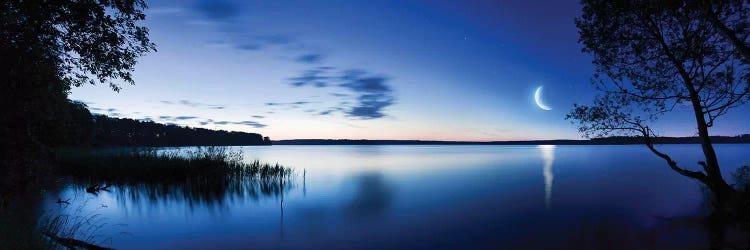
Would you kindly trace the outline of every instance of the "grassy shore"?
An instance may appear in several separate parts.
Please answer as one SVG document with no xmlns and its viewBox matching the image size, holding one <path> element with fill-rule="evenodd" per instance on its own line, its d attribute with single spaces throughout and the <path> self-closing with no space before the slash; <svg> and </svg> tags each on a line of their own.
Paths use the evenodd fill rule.
<svg viewBox="0 0 750 250">
<path fill-rule="evenodd" d="M 241 151 L 234 151 L 226 147 L 195 147 L 187 149 L 174 148 L 170 149 L 143 148 L 115 149 L 59 149 L 55 151 L 57 167 L 54 174 L 65 181 L 66 185 L 84 189 L 90 193 L 107 192 L 117 192 L 121 194 L 116 197 L 124 197 L 139 202 L 152 202 L 162 200 L 175 200 L 187 202 L 191 204 L 220 205 L 229 197 L 257 198 L 261 196 L 278 195 L 293 187 L 294 170 L 277 164 L 261 163 L 257 160 L 248 162 L 244 161 Z M 106 245 L 107 237 L 98 234 L 99 229 L 104 225 L 99 214 L 84 215 L 51 212 L 38 219 L 29 212 L 26 220 L 10 221 L 0 227 L 5 236 L 16 235 L 25 236 L 0 240 L 0 246 L 9 247 L 13 249 L 31 249 L 64 247 L 98 249 L 99 244 Z M 6 218 L 16 218 L 19 216 L 10 216 Z M 14 210 L 16 214 L 22 210 Z"/>
<path fill-rule="evenodd" d="M 189 179 L 258 178 L 272 178 L 287 177 L 293 175 L 293 170 L 277 164 L 260 163 L 259 161 L 245 162 L 240 151 L 233 151 L 225 147 L 199 147 L 190 149 L 158 150 L 154 148 L 141 148 L 104 151 L 74 149 L 63 150 L 58 153 L 58 159 L 60 163 L 60 174 L 78 179 L 87 179 L 91 181 L 112 183 L 117 184 L 184 181 Z"/>
</svg>

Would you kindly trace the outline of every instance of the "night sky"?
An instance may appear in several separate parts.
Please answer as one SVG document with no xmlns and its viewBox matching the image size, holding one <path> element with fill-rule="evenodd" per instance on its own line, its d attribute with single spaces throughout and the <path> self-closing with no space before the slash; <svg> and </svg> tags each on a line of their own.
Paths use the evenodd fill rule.
<svg viewBox="0 0 750 250">
<path fill-rule="evenodd" d="M 378 1 L 179 1 L 149 1 L 146 23 L 159 50 L 142 58 L 136 68 L 134 86 L 124 85 L 119 94 L 103 86 L 87 86 L 74 89 L 70 98 L 87 102 L 93 113 L 198 127 L 262 133 L 275 139 L 320 138 L 345 139 L 489 140 L 579 139 L 576 128 L 563 118 L 575 103 L 588 104 L 596 94 L 589 80 L 593 72 L 590 56 L 582 53 L 573 19 L 580 13 L 579 1 L 442 1 L 408 0 Z M 686 108 L 666 117 L 655 126 L 662 135 L 691 136 L 695 133 L 690 111 Z M 713 134 L 732 135 L 747 133 L 747 107 L 730 113 L 713 128 Z M 534 102 L 534 89 L 544 85 L 542 100 L 553 110 L 543 111 Z"/>
</svg>

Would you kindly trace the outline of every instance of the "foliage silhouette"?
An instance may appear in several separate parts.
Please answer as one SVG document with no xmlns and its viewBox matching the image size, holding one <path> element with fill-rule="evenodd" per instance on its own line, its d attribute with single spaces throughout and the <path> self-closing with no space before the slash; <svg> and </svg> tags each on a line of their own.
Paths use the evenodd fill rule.
<svg viewBox="0 0 750 250">
<path fill-rule="evenodd" d="M 58 144 L 57 138 L 46 141 L 45 136 L 70 128 L 59 122 L 67 120 L 60 114 L 81 114 L 80 105 L 69 105 L 67 99 L 71 87 L 97 83 L 106 84 L 117 92 L 120 88 L 117 82 L 133 83 L 132 72 L 139 56 L 156 49 L 148 37 L 148 28 L 139 25 L 145 18 L 143 11 L 147 6 L 143 0 L 110 1 L 106 0 L 82 1 L 32 1 L 10 0 L 0 2 L 0 57 L 4 63 L 0 70 L 0 78 L 4 81 L 0 86 L 0 137 L 4 139 L 0 143 L 0 170 L 3 174 L 0 183 L 0 194 L 7 196 L 41 183 L 40 175 L 49 172 L 47 143 Z"/>
<path fill-rule="evenodd" d="M 156 123 L 152 121 L 142 121 L 124 118 L 114 118 L 96 114 L 93 118 L 93 135 L 90 144 L 100 146 L 227 146 L 250 145 L 270 145 L 270 139 L 261 135 L 256 133 L 236 132 L 231 132 L 220 130 L 212 130 L 200 128 L 183 127 L 175 125 L 167 125 Z"/>
<path fill-rule="evenodd" d="M 585 0 L 583 4 L 583 13 L 576 21 L 584 51 L 592 55 L 596 71 L 592 81 L 601 94 L 595 99 L 592 106 L 576 106 L 566 117 L 577 124 L 581 133 L 588 137 L 601 137 L 611 135 L 634 135 L 642 137 L 643 141 L 652 152 L 665 160 L 669 167 L 681 175 L 696 179 L 706 185 L 714 194 L 717 211 L 727 210 L 726 203 L 733 199 L 734 189 L 723 179 L 709 130 L 722 115 L 748 101 L 748 58 L 743 52 L 744 42 L 736 43 L 730 36 L 747 37 L 750 10 L 739 1 L 725 1 L 714 3 L 710 1 L 619 1 Z M 703 171 L 694 171 L 681 166 L 668 155 L 656 149 L 652 138 L 656 135 L 647 123 L 655 121 L 664 114 L 687 106 L 693 114 L 705 161 L 698 162 Z M 715 25 L 718 21 L 727 23 L 734 30 L 728 35 Z M 712 22 L 709 13 L 721 15 Z"/>
</svg>

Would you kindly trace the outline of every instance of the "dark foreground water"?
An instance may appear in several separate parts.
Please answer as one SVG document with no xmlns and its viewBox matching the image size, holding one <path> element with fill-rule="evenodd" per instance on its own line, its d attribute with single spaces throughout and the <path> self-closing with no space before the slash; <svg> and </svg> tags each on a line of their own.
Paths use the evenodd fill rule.
<svg viewBox="0 0 750 250">
<path fill-rule="evenodd" d="M 295 249 L 366 248 L 380 249 L 411 248 L 580 249 L 707 249 L 710 233 L 696 216 L 707 211 L 699 184 L 672 172 L 663 161 L 650 153 L 644 145 L 627 146 L 297 146 L 241 147 L 246 159 L 281 164 L 295 169 L 296 177 L 290 180 L 261 180 L 236 188 L 208 188 L 204 191 L 186 188 L 123 187 L 93 195 L 74 185 L 46 194 L 44 203 L 47 213 L 61 213 L 89 219 L 94 229 L 79 231 L 101 244 L 120 249 L 206 249 L 291 248 Z M 716 145 L 726 177 L 739 166 L 750 164 L 750 145 Z M 700 145 L 666 145 L 659 148 L 673 156 L 681 165 L 695 169 L 700 158 Z M 72 200 L 70 205 L 55 204 L 58 198 Z"/>
</svg>

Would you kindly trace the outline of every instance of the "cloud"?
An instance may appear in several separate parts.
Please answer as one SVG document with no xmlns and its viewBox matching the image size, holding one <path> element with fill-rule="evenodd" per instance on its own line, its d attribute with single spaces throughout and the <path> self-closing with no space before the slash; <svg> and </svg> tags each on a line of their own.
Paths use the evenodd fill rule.
<svg viewBox="0 0 750 250">
<path fill-rule="evenodd" d="M 345 82 L 339 85 L 339 86 L 347 88 L 355 92 L 373 93 L 377 93 L 390 92 L 391 88 L 386 84 L 389 78 L 381 76 L 370 75 L 366 72 L 361 70 L 346 70 L 343 75 L 342 78 Z"/>
<path fill-rule="evenodd" d="M 186 106 L 192 107 L 196 107 L 203 106 L 203 104 L 195 102 L 194 102 L 187 100 L 180 100 L 179 103 Z"/>
<path fill-rule="evenodd" d="M 386 76 L 369 72 L 365 70 L 355 69 L 346 70 L 336 76 L 331 73 L 332 68 L 328 67 L 318 67 L 303 72 L 301 76 L 290 78 L 290 83 L 292 87 L 313 86 L 321 88 L 330 87 L 337 87 L 351 92 L 351 94 L 339 93 L 337 92 L 331 93 L 332 96 L 344 98 L 350 98 L 349 101 L 345 101 L 341 102 L 335 107 L 319 112 L 318 115 L 329 115 L 339 111 L 343 112 L 346 116 L 361 119 L 375 119 L 385 117 L 384 109 L 396 103 L 392 88 L 388 83 L 391 79 Z"/>
<path fill-rule="evenodd" d="M 263 49 L 267 47 L 275 46 L 279 46 L 291 44 L 295 42 L 296 40 L 289 36 L 280 34 L 262 35 L 247 34 L 240 31 L 235 30 L 233 31 L 225 31 L 224 33 L 230 37 L 230 41 L 227 42 L 233 47 L 240 50 L 255 51 Z"/>
<path fill-rule="evenodd" d="M 199 117 L 191 116 L 178 116 L 173 118 L 176 120 L 189 120 L 196 119 Z"/>
<path fill-rule="evenodd" d="M 241 121 L 239 122 L 235 122 L 234 124 L 250 126 L 256 128 L 263 128 L 267 126 L 268 125 L 263 124 L 253 121 Z"/>
<path fill-rule="evenodd" d="M 92 107 L 88 107 L 89 110 L 94 114 L 104 115 L 112 117 L 119 117 L 123 116 L 123 113 L 117 109 L 113 108 L 102 108 Z"/>
<path fill-rule="evenodd" d="M 160 101 L 161 103 L 169 105 L 174 105 L 176 104 L 194 108 L 198 108 L 217 109 L 225 109 L 226 107 L 225 105 L 221 105 L 204 103 L 187 100 L 183 100 L 175 101 L 177 102 L 162 100 L 164 101 Z"/>
<path fill-rule="evenodd" d="M 344 112 L 348 109 L 343 107 L 345 107 L 345 104 L 339 104 L 338 106 L 329 108 L 329 109 L 321 111 L 322 112 L 317 113 L 317 115 L 328 116 L 326 115 L 331 115 L 338 112 L 341 112 L 346 113 Z"/>
<path fill-rule="evenodd" d="M 259 119 L 265 118 L 265 116 L 258 115 L 254 115 L 251 117 Z"/>
<path fill-rule="evenodd" d="M 200 0 L 195 6 L 195 10 L 204 17 L 211 21 L 226 22 L 239 15 L 239 6 L 228 1 L 224 0 Z"/>
<path fill-rule="evenodd" d="M 294 60 L 301 63 L 310 64 L 316 64 L 321 62 L 323 58 L 323 55 L 321 54 L 316 53 L 312 53 L 310 54 L 306 54 L 299 56 Z"/>
<path fill-rule="evenodd" d="M 356 117 L 363 119 L 373 119 L 380 118 L 386 116 L 382 111 L 385 107 L 394 104 L 394 99 L 391 95 L 380 93 L 376 94 L 365 94 L 358 97 L 358 101 L 359 101 L 356 105 L 346 112 L 349 116 Z"/>
<path fill-rule="evenodd" d="M 247 120 L 245 121 L 214 121 L 209 119 L 204 121 L 200 122 L 201 125 L 206 125 L 210 124 L 217 125 L 229 125 L 233 124 L 236 125 L 242 125 L 249 126 L 255 128 L 262 128 L 267 127 L 267 125 L 254 121 Z"/>
<path fill-rule="evenodd" d="M 172 7 L 161 7 L 149 8 L 146 10 L 147 16 L 162 15 L 167 15 L 184 13 L 186 9 L 185 9 L 181 7 L 174 6 L 170 6 Z"/>
<path fill-rule="evenodd" d="M 345 81 L 338 86 L 346 88 L 358 94 L 355 105 L 345 112 L 348 116 L 363 119 L 375 119 L 387 116 L 382 112 L 385 108 L 394 104 L 395 100 L 392 89 L 387 83 L 390 78 L 380 75 L 375 75 L 362 70 L 349 70 L 344 72 L 341 80 Z"/>
<path fill-rule="evenodd" d="M 285 102 L 287 103 L 279 102 L 271 102 L 265 103 L 265 105 L 270 106 L 292 106 L 309 104 L 311 102 L 303 101 L 299 101 L 295 102 Z"/>
<path fill-rule="evenodd" d="M 198 123 L 201 125 L 205 125 L 212 124 L 213 122 L 213 120 L 211 119 L 207 119 Z"/>
<path fill-rule="evenodd" d="M 288 44 L 294 42 L 294 40 L 292 37 L 285 35 L 277 34 L 274 34 L 270 35 L 258 35 L 252 36 L 253 40 L 255 40 L 261 43 L 271 45 L 283 45 Z"/>
<path fill-rule="evenodd" d="M 302 75 L 297 77 L 289 78 L 290 84 L 295 87 L 307 86 L 308 85 L 318 87 L 320 88 L 329 86 L 329 82 L 333 77 L 327 76 L 328 72 L 331 68 L 329 67 L 318 67 L 313 69 L 303 71 Z"/>
<path fill-rule="evenodd" d="M 234 47 L 241 50 L 247 50 L 251 51 L 260 50 L 262 47 L 263 46 L 259 44 L 246 43 L 242 44 L 238 44 Z"/>
<path fill-rule="evenodd" d="M 184 121 L 189 120 L 198 119 L 201 117 L 191 116 L 167 116 L 163 115 L 158 117 L 159 120 L 168 121 Z"/>
</svg>

